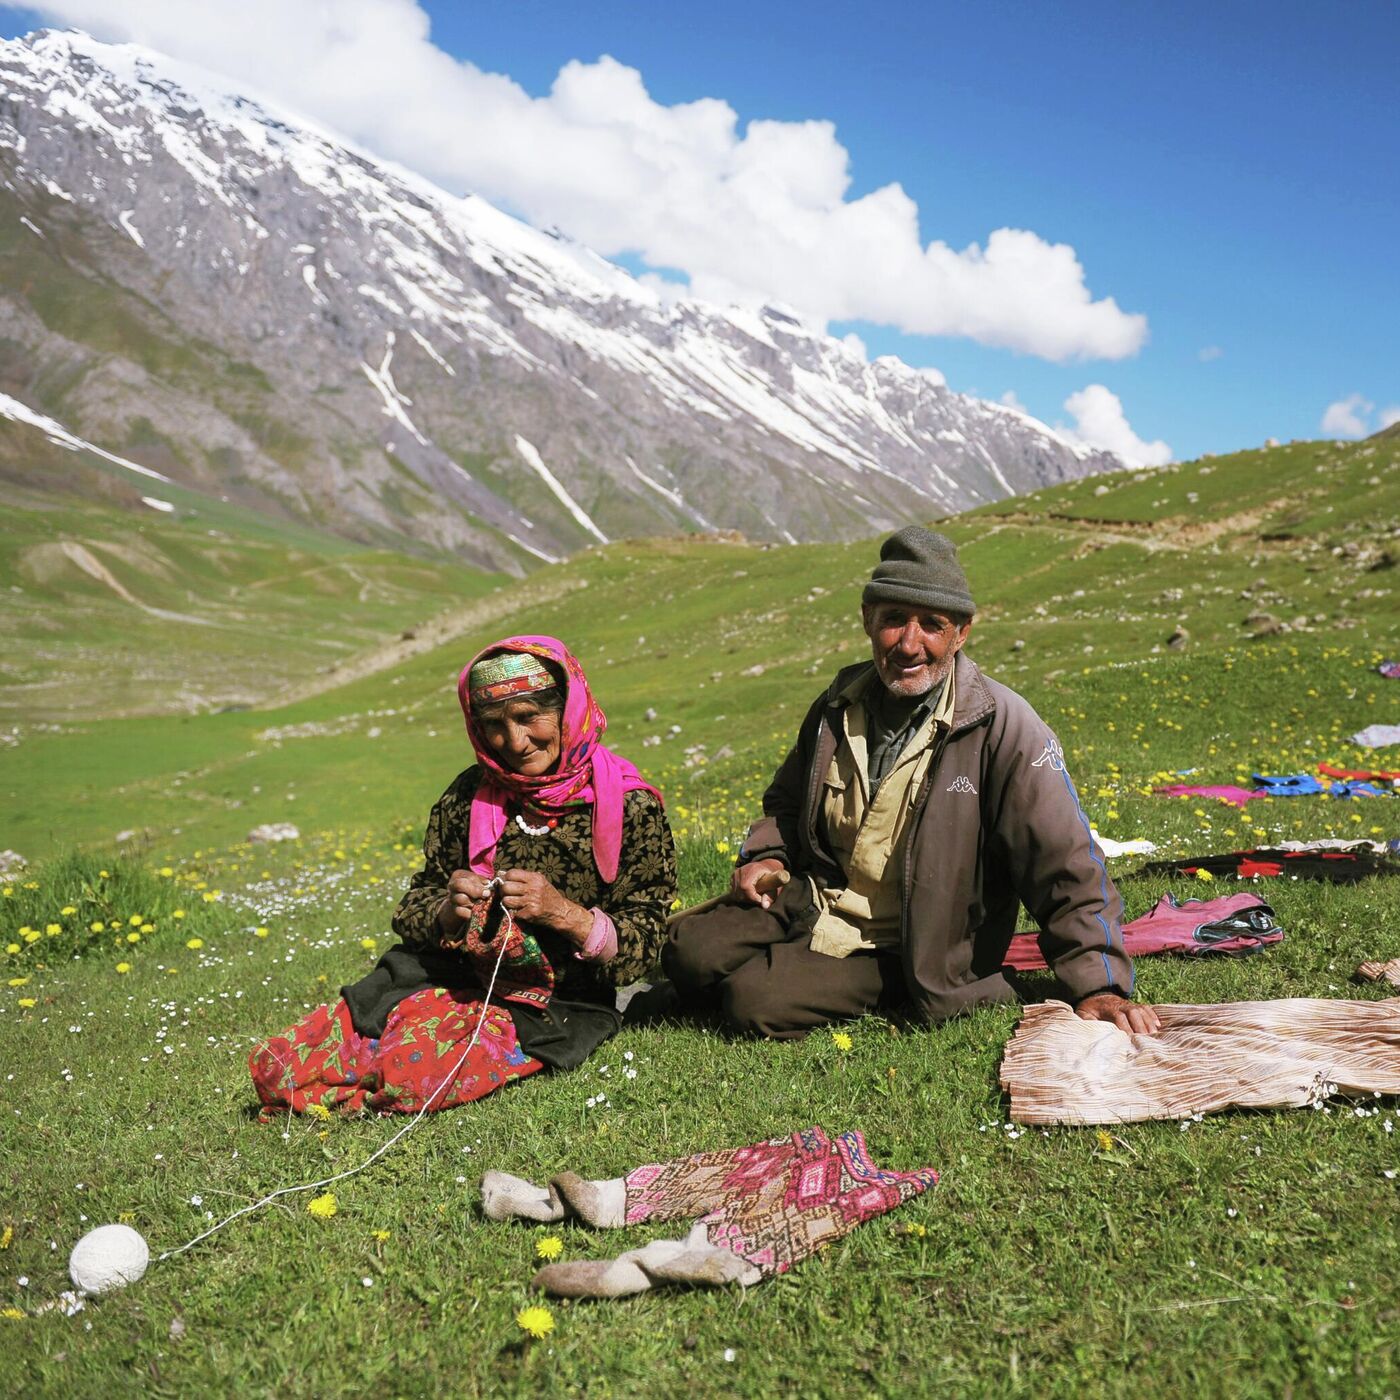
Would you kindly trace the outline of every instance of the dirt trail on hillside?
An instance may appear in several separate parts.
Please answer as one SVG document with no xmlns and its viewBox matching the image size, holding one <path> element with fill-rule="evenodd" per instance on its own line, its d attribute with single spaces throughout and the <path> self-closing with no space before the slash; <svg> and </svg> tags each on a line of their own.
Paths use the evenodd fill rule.
<svg viewBox="0 0 1400 1400">
<path fill-rule="evenodd" d="M 251 708 L 261 711 L 278 709 L 316 696 L 399 665 L 413 657 L 446 644 L 460 636 L 528 607 L 586 587 L 585 580 L 551 580 L 547 585 L 509 584 L 486 598 L 455 611 L 444 613 L 416 627 L 412 638 L 399 638 L 335 664 L 330 670 L 297 683 L 259 702 Z"/>
<path fill-rule="evenodd" d="M 1292 501 L 1281 499 L 1258 504 L 1248 510 L 1210 520 L 1195 520 L 1184 517 L 1168 517 L 1152 522 L 1100 519 L 1052 513 L 1042 515 L 1016 512 L 993 517 L 998 524 L 1050 529 L 1065 533 L 1090 535 L 1096 540 L 1106 543 L 1132 544 L 1151 551 L 1192 551 L 1227 536 L 1247 533 L 1256 529 L 1262 521 Z"/>
</svg>

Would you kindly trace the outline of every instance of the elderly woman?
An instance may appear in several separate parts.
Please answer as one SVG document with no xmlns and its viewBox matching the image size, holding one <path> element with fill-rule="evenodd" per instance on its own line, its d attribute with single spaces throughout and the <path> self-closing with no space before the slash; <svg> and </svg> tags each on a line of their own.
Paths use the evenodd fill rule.
<svg viewBox="0 0 1400 1400">
<path fill-rule="evenodd" d="M 521 635 L 487 647 L 460 673 L 458 694 L 478 762 L 458 776 L 432 808 L 424 841 L 424 862 L 395 911 L 392 929 L 401 940 L 365 979 L 342 989 L 342 997 L 255 1049 L 249 1064 L 265 1114 L 316 1106 L 404 1112 L 462 1104 L 545 1067 L 574 1068 L 618 1028 L 615 989 L 641 977 L 656 961 L 676 887 L 674 847 L 659 795 L 629 763 L 600 744 L 607 722 L 576 659 L 554 638 Z"/>
</svg>

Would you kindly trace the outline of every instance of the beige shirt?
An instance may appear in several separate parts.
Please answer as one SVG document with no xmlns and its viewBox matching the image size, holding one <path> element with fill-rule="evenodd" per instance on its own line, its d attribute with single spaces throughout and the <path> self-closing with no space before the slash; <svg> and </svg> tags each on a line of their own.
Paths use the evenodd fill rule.
<svg viewBox="0 0 1400 1400">
<path fill-rule="evenodd" d="M 868 685 L 881 683 L 871 672 L 853 682 L 842 697 L 850 700 L 845 710 L 845 734 L 828 768 L 821 798 L 821 815 L 829 849 L 847 879 L 844 888 L 829 888 L 816 894 L 820 912 L 813 929 L 811 950 L 840 958 L 857 951 L 898 948 L 901 935 L 902 850 L 910 813 L 929 765 L 940 728 L 949 726 L 954 706 L 954 685 L 951 670 L 941 698 L 922 728 L 913 736 L 870 802 L 867 763 L 867 711 L 862 701 Z"/>
</svg>

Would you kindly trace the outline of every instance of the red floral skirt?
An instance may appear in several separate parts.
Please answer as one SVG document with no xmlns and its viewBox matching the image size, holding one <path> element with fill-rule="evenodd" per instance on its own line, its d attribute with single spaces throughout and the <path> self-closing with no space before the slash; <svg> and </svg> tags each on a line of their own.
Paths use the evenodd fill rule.
<svg viewBox="0 0 1400 1400">
<path fill-rule="evenodd" d="M 289 1030 L 262 1043 L 250 1055 L 249 1066 L 265 1119 L 284 1111 L 302 1112 L 315 1104 L 347 1113 L 369 1110 L 380 1112 L 416 1112 L 431 1098 L 434 1111 L 479 1099 L 508 1082 L 536 1073 L 544 1064 L 521 1051 L 509 1013 L 500 1006 L 488 1005 L 482 1018 L 483 1002 L 440 988 L 427 988 L 404 999 L 389 1016 L 382 1036 L 376 1039 L 356 1034 L 344 999 L 315 1009 Z M 466 1051 L 480 1019 L 481 1029 L 475 1045 Z"/>
</svg>

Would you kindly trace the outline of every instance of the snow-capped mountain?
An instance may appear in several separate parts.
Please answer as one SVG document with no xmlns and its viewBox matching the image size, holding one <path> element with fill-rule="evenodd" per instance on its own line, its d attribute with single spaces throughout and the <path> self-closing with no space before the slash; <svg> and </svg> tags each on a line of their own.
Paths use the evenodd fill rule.
<svg viewBox="0 0 1400 1400">
<path fill-rule="evenodd" d="M 1122 464 L 1072 444 L 1024 413 L 950 392 L 936 373 L 863 353 L 775 308 L 754 312 L 662 297 L 624 271 L 575 244 L 528 227 L 476 197 L 457 198 L 288 112 L 234 91 L 226 81 L 139 47 L 103 45 L 82 34 L 45 31 L 0 46 L 0 405 L 15 400 L 30 416 L 103 450 L 109 462 L 141 464 L 171 480 L 321 523 L 348 535 L 448 547 L 485 567 L 514 567 L 622 535 L 727 528 L 770 539 L 851 537 Z M 13 467 L 17 427 L 5 435 L 1 473 Z"/>
</svg>

